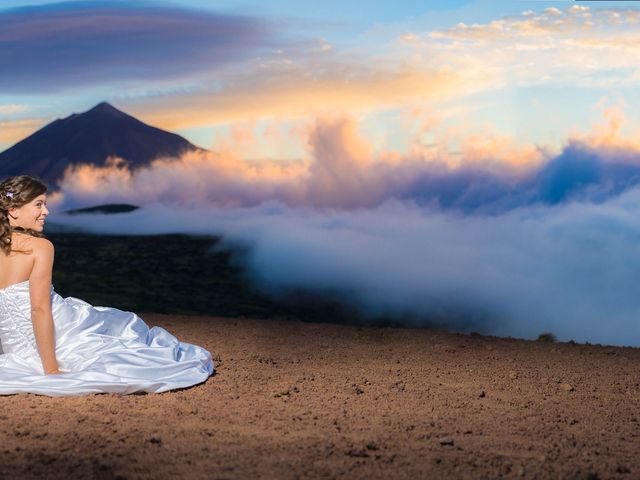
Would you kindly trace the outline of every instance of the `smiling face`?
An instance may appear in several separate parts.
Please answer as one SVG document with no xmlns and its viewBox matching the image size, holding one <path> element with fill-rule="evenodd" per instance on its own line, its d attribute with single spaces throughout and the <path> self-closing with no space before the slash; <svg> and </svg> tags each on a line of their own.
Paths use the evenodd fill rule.
<svg viewBox="0 0 640 480">
<path fill-rule="evenodd" d="M 49 213 L 46 205 L 47 201 L 47 197 L 46 194 L 39 195 L 29 202 L 19 207 L 11 208 L 8 213 L 11 226 L 15 226 L 40 232 L 44 229 L 45 218 Z"/>
</svg>

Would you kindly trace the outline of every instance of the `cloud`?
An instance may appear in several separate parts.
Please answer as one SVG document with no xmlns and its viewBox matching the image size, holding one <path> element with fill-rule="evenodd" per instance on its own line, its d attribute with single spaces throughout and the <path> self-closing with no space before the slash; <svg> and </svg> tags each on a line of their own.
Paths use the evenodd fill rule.
<svg viewBox="0 0 640 480">
<path fill-rule="evenodd" d="M 249 207 L 274 199 L 292 207 L 335 208 L 339 209 L 372 208 L 394 198 L 471 214 L 496 215 L 523 206 L 537 204 L 553 205 L 574 200 L 601 202 L 635 186 L 640 181 L 640 145 L 619 135 L 619 120 L 613 120 L 613 131 L 597 125 L 591 134 L 572 136 L 558 153 L 516 144 L 505 137 L 479 137 L 474 134 L 457 139 L 458 152 L 437 147 L 444 140 L 436 138 L 436 147 L 417 144 L 406 153 L 375 150 L 367 139 L 363 138 L 354 119 L 346 116 L 319 117 L 306 128 L 308 158 L 285 162 L 275 160 L 245 161 L 231 152 L 190 152 L 179 158 L 158 159 L 149 166 L 131 172 L 115 161 L 104 167 L 85 165 L 68 170 L 60 185 L 64 193 L 64 206 L 68 207 L 114 201 L 148 204 L 159 202 L 167 205 Z M 247 130 L 231 131 L 232 136 L 246 138 Z"/>
<path fill-rule="evenodd" d="M 18 139 L 20 139 L 30 134 L 42 124 L 38 119 L 30 118 L 25 118 L 24 114 L 30 111 L 31 107 L 25 104 L 10 103 L 8 104 L 0 104 L 0 151 L 13 144 Z"/>
<path fill-rule="evenodd" d="M 132 100 L 132 109 L 153 123 L 171 129 L 235 122 L 252 118 L 306 118 L 336 112 L 362 112 L 382 110 L 420 101 L 439 101 L 454 97 L 463 92 L 475 91 L 489 80 L 479 75 L 474 82 L 469 82 L 467 77 L 444 67 L 435 65 L 422 68 L 375 65 L 363 65 L 360 59 L 342 58 L 337 54 L 332 58 L 316 59 L 305 57 L 305 53 L 295 52 L 290 59 L 274 59 L 269 61 L 249 62 L 246 67 L 249 73 L 245 75 L 218 75 L 213 88 L 204 87 L 197 91 L 184 94 L 159 97 L 146 97 Z"/>
<path fill-rule="evenodd" d="M 294 202 L 295 188 L 289 186 L 307 170 L 305 162 L 293 162 L 283 165 L 276 162 L 247 163 L 231 154 L 220 155 L 212 152 L 190 152 L 178 159 L 158 159 L 148 167 L 131 172 L 116 158 L 104 167 L 94 167 L 90 165 L 81 165 L 68 171 L 60 185 L 64 195 L 64 207 L 111 201 L 133 202 L 139 204 L 158 202 L 177 205 L 194 206 L 216 205 L 229 207 L 256 204 L 267 198 L 284 198 Z"/>
<path fill-rule="evenodd" d="M 35 130 L 41 126 L 41 119 L 24 118 L 26 119 L 22 119 L 8 120 L 4 121 L 0 120 L 0 152 L 4 149 L 1 146 L 2 143 L 6 143 L 8 146 L 16 141 L 16 139 L 21 139 L 31 134 Z"/>
<path fill-rule="evenodd" d="M 0 86 L 9 92 L 42 91 L 42 76 L 47 78 L 46 89 L 83 88 L 88 91 L 97 84 L 117 85 L 116 102 L 149 122 L 170 129 L 226 124 L 243 120 L 273 118 L 288 119 L 307 118 L 326 113 L 349 112 L 355 115 L 405 108 L 426 103 L 446 108 L 445 102 L 464 103 L 469 95 L 534 85 L 600 88 L 635 87 L 640 77 L 640 69 L 628 59 L 639 56 L 638 9 L 593 9 L 580 5 L 531 11 L 478 24 L 460 24 L 448 29 L 420 32 L 413 23 L 411 31 L 398 34 L 391 25 L 385 43 L 377 36 L 374 44 L 330 45 L 325 38 L 301 37 L 290 20 L 278 26 L 257 18 L 172 7 L 157 3 L 96 1 L 68 3 L 0 11 L 0 69 L 9 73 L 0 77 Z"/>
<path fill-rule="evenodd" d="M 0 11 L 0 61 L 0 88 L 6 92 L 20 93 L 88 86 L 112 82 L 127 84 L 137 80 L 168 80 L 212 69 L 256 55 L 272 47 L 276 32 L 268 23 L 253 17 L 200 11 L 146 2 L 95 1 L 91 2 L 69 2 L 11 9 Z"/>
<path fill-rule="evenodd" d="M 640 346 L 640 330 L 637 319 L 640 303 L 637 286 L 640 264 L 637 253 L 637 240 L 640 236 L 640 189 L 636 188 L 602 204 L 570 202 L 556 207 L 540 206 L 526 207 L 495 216 L 467 216 L 421 207 L 410 201 L 389 200 L 374 208 L 342 210 L 289 207 L 273 201 L 246 208 L 180 208 L 156 204 L 125 215 L 75 216 L 54 215 L 51 220 L 101 233 L 117 232 L 126 234 L 184 232 L 223 235 L 223 247 L 244 246 L 246 254 L 238 257 L 257 286 L 277 297 L 296 287 L 337 296 L 372 317 L 389 315 L 410 324 L 443 325 L 456 330 L 530 338 L 549 331 L 562 340 Z"/>
<path fill-rule="evenodd" d="M 22 113 L 28 111 L 31 107 L 28 105 L 11 103 L 13 104 L 8 104 L 0 105 L 0 118 L 5 117 L 11 116 L 17 113 Z"/>
<path fill-rule="evenodd" d="M 280 46 L 274 55 L 249 60 L 233 72 L 217 71 L 210 77 L 203 76 L 199 88 L 194 91 L 130 99 L 133 110 L 165 128 L 181 128 L 230 123 L 251 118 L 299 118 L 339 112 L 371 114 L 428 103 L 445 109 L 445 103 L 455 101 L 461 106 L 471 95 L 540 85 L 570 88 L 595 88 L 599 89 L 635 87 L 640 77 L 640 69 L 628 59 L 640 56 L 640 35 L 637 28 L 640 11 L 635 9 L 590 9 L 586 6 L 574 5 L 565 9 L 551 8 L 498 19 L 482 24 L 459 24 L 449 29 L 421 32 L 415 29 L 398 34 L 391 25 L 386 42 L 375 36 L 375 49 L 365 42 L 345 48 L 323 49 L 324 39 L 312 39 Z"/>
<path fill-rule="evenodd" d="M 478 67 L 493 71 L 509 86 L 548 84 L 578 87 L 605 88 L 637 85 L 640 69 L 628 60 L 640 54 L 640 34 L 636 26 L 640 20 L 640 10 L 631 8 L 621 9 L 591 9 L 586 6 L 574 5 L 565 9 L 550 7 L 539 12 L 527 11 L 518 16 L 505 17 L 485 23 L 467 24 L 461 23 L 449 29 L 426 32 L 411 41 L 414 49 L 421 48 L 424 53 L 440 51 L 442 55 L 449 55 L 455 65 L 472 52 Z"/>
<path fill-rule="evenodd" d="M 478 41 L 483 40 L 489 41 L 515 39 L 525 39 L 547 37 L 551 34 L 567 34 L 571 36 L 582 33 L 585 26 L 593 26 L 594 20 L 599 27 L 610 26 L 619 22 L 610 22 L 612 10 L 597 10 L 592 12 L 588 7 L 572 6 L 563 11 L 555 7 L 546 8 L 540 12 L 535 12 L 528 10 L 517 16 L 508 16 L 482 24 L 475 23 L 470 25 L 465 23 L 459 23 L 452 28 L 430 32 L 429 37 L 437 39 Z M 638 12 L 632 9 L 621 12 L 625 18 L 636 18 Z"/>
<path fill-rule="evenodd" d="M 42 92 L 45 76 L 47 92 L 80 88 L 89 92 L 97 85 L 117 86 L 116 100 L 128 110 L 165 129 L 174 129 L 267 117 L 301 118 L 329 112 L 383 109 L 419 100 L 440 101 L 464 92 L 475 91 L 490 80 L 477 75 L 470 81 L 465 75 L 438 64 L 415 65 L 405 61 L 363 58 L 363 52 L 333 48 L 324 38 L 300 38 L 285 31 L 289 24 L 276 28 L 272 23 L 253 17 L 214 13 L 167 6 L 155 2 L 72 2 L 0 11 L 0 69 L 8 74 L 0 78 L 0 87 L 11 93 Z"/>
<path fill-rule="evenodd" d="M 191 153 L 179 159 L 160 159 L 147 168 L 130 172 L 115 160 L 104 168 L 85 166 L 67 173 L 60 194 L 50 200 L 54 210 L 110 202 L 133 202 L 144 208 L 125 215 L 77 216 L 54 214 L 52 221 L 100 232 L 139 233 L 191 232 L 223 235 L 225 246 L 245 246 L 238 258 L 258 287 L 278 298 L 296 287 L 332 295 L 354 306 L 372 318 L 388 315 L 410 324 L 445 325 L 452 329 L 531 338 L 549 330 L 560 339 L 640 346 L 638 280 L 640 268 L 637 246 L 640 230 L 640 148 L 620 136 L 621 113 L 608 110 L 609 127 L 596 125 L 591 133 L 570 137 L 559 153 L 538 152 L 544 159 L 524 169 L 504 156 L 506 151 L 531 153 L 524 147 L 491 140 L 482 148 L 473 148 L 475 140 L 460 140 L 462 161 L 458 164 L 418 149 L 406 154 L 376 152 L 359 131 L 358 124 L 349 117 L 320 117 L 307 130 L 309 158 L 280 165 L 277 161 L 247 162 L 228 153 Z M 246 139 L 246 131 L 234 134 Z"/>
<path fill-rule="evenodd" d="M 523 174 L 517 161 L 513 166 L 501 155 L 518 150 L 501 141 L 487 142 L 480 149 L 473 138 L 468 140 L 466 149 L 461 158 L 438 157 L 438 152 L 415 150 L 406 155 L 387 151 L 376 154 L 370 143 L 360 135 L 358 125 L 353 118 L 345 116 L 319 118 L 306 128 L 308 158 L 285 162 L 270 160 L 247 162 L 231 152 L 190 152 L 179 158 L 160 158 L 147 167 L 130 172 L 116 159 L 104 167 L 82 165 L 68 170 L 60 184 L 67 206 L 76 206 L 80 203 L 114 200 L 146 204 L 158 201 L 167 204 L 201 206 L 209 205 L 250 206 L 269 200 L 277 199 L 288 205 L 340 208 L 368 207 L 376 205 L 393 196 L 411 196 L 428 202 L 466 195 L 465 191 L 488 179 L 487 189 L 497 183 L 506 187 L 510 178 Z M 232 130 L 231 136 L 246 136 L 246 132 Z"/>
</svg>

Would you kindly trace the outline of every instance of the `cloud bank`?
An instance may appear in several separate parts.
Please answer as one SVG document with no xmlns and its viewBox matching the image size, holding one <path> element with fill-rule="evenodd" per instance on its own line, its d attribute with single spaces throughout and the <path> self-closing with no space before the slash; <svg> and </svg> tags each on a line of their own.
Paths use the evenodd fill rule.
<svg viewBox="0 0 640 480">
<path fill-rule="evenodd" d="M 635 188 L 602 204 L 572 202 L 553 207 L 527 207 L 496 216 L 463 216 L 421 207 L 412 203 L 391 200 L 371 209 L 325 210 L 289 207 L 275 201 L 248 208 L 179 208 L 155 204 L 132 213 L 114 216 L 54 216 L 52 220 L 98 232 L 143 233 L 189 232 L 223 235 L 225 246 L 248 246 L 248 254 L 241 259 L 250 275 L 261 288 L 276 296 L 293 287 L 334 294 L 372 316 L 389 315 L 417 325 L 443 324 L 453 329 L 529 338 L 551 331 L 561 340 L 640 346 L 640 302 L 637 291 L 640 274 L 640 189 Z"/>
<path fill-rule="evenodd" d="M 309 158 L 285 162 L 274 160 L 248 162 L 229 153 L 193 152 L 176 159 L 158 159 L 149 166 L 132 172 L 122 166 L 123 162 L 114 161 L 105 167 L 81 166 L 68 170 L 60 185 L 64 195 L 60 208 L 68 208 L 115 201 L 144 205 L 154 203 L 178 206 L 248 207 L 275 200 L 292 207 L 304 207 L 347 209 L 376 207 L 389 199 L 408 200 L 419 205 L 468 214 L 496 215 L 527 205 L 554 205 L 571 201 L 602 202 L 636 185 L 640 180 L 640 150 L 635 143 L 623 139 L 616 133 L 617 123 L 608 129 L 569 139 L 559 153 L 553 154 L 545 150 L 488 141 L 480 149 L 474 141 L 460 140 L 461 151 L 451 154 L 444 150 L 417 147 L 403 154 L 391 151 L 376 152 L 370 143 L 359 134 L 358 125 L 351 117 L 318 118 L 307 131 Z"/>
<path fill-rule="evenodd" d="M 61 196 L 53 200 L 60 208 L 122 200 L 144 205 L 140 211 L 114 216 L 54 216 L 51 220 L 100 232 L 141 233 L 188 232 L 223 235 L 225 245 L 250 247 L 241 260 L 258 286 L 276 296 L 294 287 L 333 294 L 356 306 L 372 318 L 385 314 L 415 324 L 446 325 L 453 329 L 530 338 L 549 331 L 562 340 L 640 346 L 640 297 L 636 294 L 640 277 L 640 149 L 607 129 L 569 139 L 559 154 L 540 153 L 542 159 L 534 168 L 499 157 L 503 149 L 470 149 L 460 152 L 466 161 L 453 164 L 424 150 L 401 155 L 390 152 L 375 153 L 370 144 L 358 134 L 357 124 L 347 118 L 319 119 L 308 133 L 310 158 L 281 165 L 274 161 L 253 164 L 224 154 L 197 155 L 162 160 L 133 173 L 114 164 L 102 169 L 83 167 L 67 173 Z"/>
</svg>

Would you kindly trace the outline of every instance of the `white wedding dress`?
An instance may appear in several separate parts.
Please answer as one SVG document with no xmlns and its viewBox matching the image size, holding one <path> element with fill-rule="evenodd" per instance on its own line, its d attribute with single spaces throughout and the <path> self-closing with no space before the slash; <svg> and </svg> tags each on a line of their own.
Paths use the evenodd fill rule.
<svg viewBox="0 0 640 480">
<path fill-rule="evenodd" d="M 214 372 L 214 363 L 209 352 L 204 348 L 180 341 L 164 329 L 157 327 L 150 328 L 136 314 L 107 307 L 94 307 L 79 299 L 71 297 L 63 298 L 51 288 L 52 311 L 55 328 L 56 356 L 61 374 L 45 376 L 35 340 L 31 318 L 29 280 L 0 289 L 0 339 L 2 346 L 0 357 L 0 394 L 32 393 L 51 396 L 68 396 L 107 393 L 162 392 L 173 389 L 188 387 L 205 381 Z"/>
</svg>

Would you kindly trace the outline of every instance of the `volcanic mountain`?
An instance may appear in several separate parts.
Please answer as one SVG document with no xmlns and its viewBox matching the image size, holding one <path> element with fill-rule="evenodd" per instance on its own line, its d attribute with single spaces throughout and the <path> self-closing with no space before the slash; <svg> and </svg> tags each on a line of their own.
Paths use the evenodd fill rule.
<svg viewBox="0 0 640 480">
<path fill-rule="evenodd" d="M 0 177 L 22 174 L 33 175 L 47 182 L 54 189 L 68 167 L 83 164 L 103 166 L 109 157 L 118 157 L 124 159 L 131 170 L 147 165 L 153 160 L 159 157 L 174 157 L 191 150 L 202 150 L 180 136 L 148 125 L 106 103 L 102 102 L 86 112 L 55 120 L 0 154 Z"/>
</svg>

